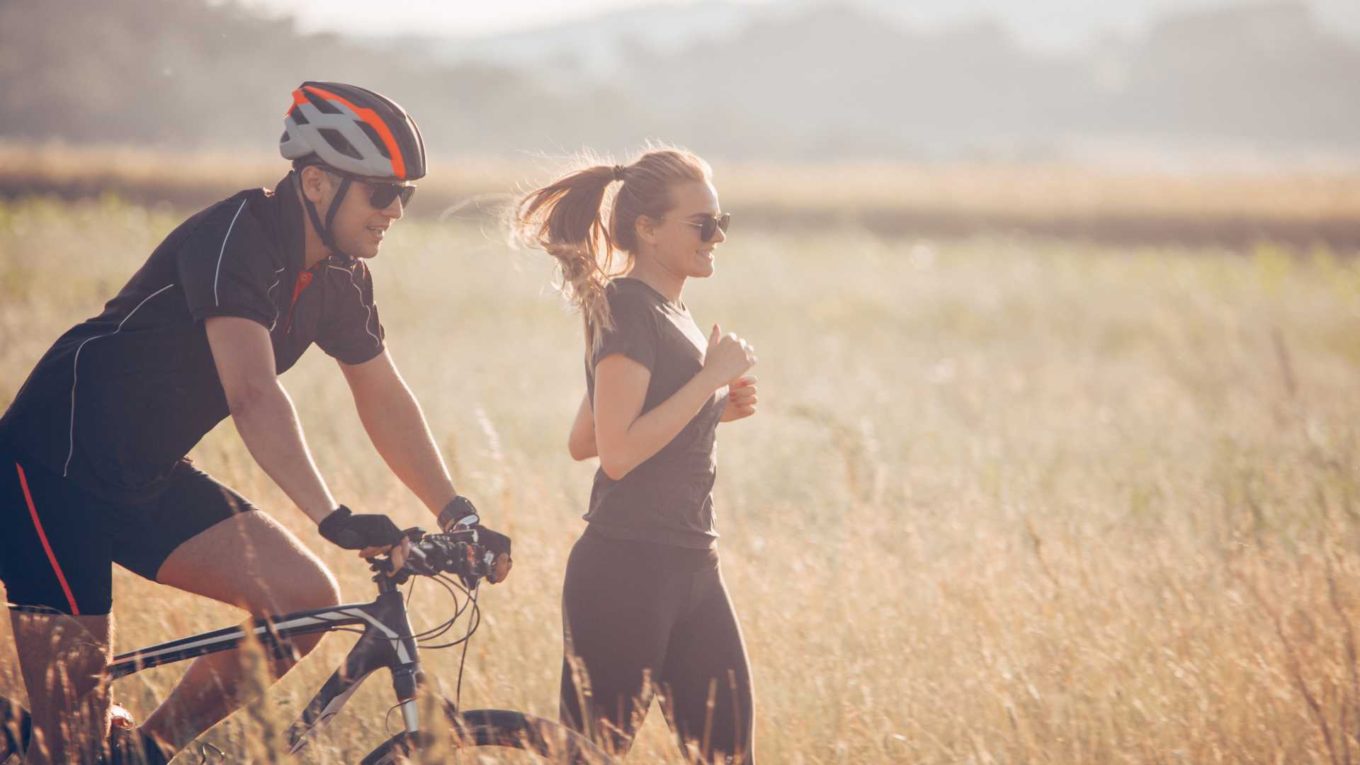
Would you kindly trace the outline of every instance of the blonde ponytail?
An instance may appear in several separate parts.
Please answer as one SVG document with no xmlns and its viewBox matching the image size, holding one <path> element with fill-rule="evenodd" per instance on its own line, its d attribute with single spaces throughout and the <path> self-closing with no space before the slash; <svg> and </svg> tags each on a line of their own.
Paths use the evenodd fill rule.
<svg viewBox="0 0 1360 765">
<path fill-rule="evenodd" d="M 604 332 L 613 326 L 606 293 L 610 280 L 631 268 L 633 254 L 637 252 L 636 220 L 643 215 L 659 220 L 670 208 L 669 187 L 680 182 L 707 181 L 712 173 L 704 161 L 686 150 L 664 146 L 652 146 L 629 166 L 597 164 L 578 170 L 524 196 L 515 207 L 512 227 L 514 239 L 521 244 L 541 249 L 557 260 L 562 278 L 560 289 L 581 311 L 589 350 L 596 349 Z M 609 185 L 616 180 L 623 182 L 612 202 L 608 226 L 601 212 Z M 618 253 L 625 254 L 621 267 L 615 267 Z"/>
<path fill-rule="evenodd" d="M 560 290 L 581 310 L 590 347 L 595 348 L 604 330 L 612 326 L 605 290 L 613 273 L 614 249 L 612 238 L 601 218 L 601 208 L 607 187 L 614 179 L 613 167 L 597 165 L 570 174 L 523 197 L 515 209 L 514 224 L 515 238 L 521 243 L 544 250 L 557 261 L 562 280 Z"/>
</svg>

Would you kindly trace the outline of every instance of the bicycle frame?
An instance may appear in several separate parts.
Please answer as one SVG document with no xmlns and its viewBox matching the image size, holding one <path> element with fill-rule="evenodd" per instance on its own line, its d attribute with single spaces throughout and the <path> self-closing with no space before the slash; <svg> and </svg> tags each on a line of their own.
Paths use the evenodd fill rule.
<svg viewBox="0 0 1360 765">
<path fill-rule="evenodd" d="M 422 683 L 417 644 L 410 625 L 404 601 L 394 582 L 385 576 L 378 575 L 379 596 L 374 602 L 341 605 L 269 617 L 240 626 L 204 633 L 117 655 L 106 673 L 113 680 L 153 667 L 237 648 L 248 639 L 256 640 L 277 659 L 292 654 L 290 638 L 328 632 L 344 626 L 363 626 L 363 633 L 340 666 L 326 681 L 287 732 L 291 755 L 304 750 L 313 735 L 338 713 L 368 676 L 380 668 L 391 669 L 393 685 L 407 732 L 414 735 L 421 729 L 416 693 Z"/>
</svg>

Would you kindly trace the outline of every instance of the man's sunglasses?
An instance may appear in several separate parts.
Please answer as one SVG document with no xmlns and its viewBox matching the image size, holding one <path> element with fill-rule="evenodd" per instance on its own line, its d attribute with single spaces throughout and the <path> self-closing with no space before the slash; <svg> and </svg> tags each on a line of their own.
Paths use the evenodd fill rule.
<svg viewBox="0 0 1360 765">
<path fill-rule="evenodd" d="M 390 206 L 394 199 L 400 198 L 403 209 L 408 205 L 415 192 L 416 188 L 415 184 L 404 184 L 387 182 L 371 179 L 330 168 L 326 168 L 326 172 L 360 183 L 368 189 L 369 193 L 368 201 L 375 210 L 382 210 Z"/>
<path fill-rule="evenodd" d="M 700 228 L 701 241 L 708 242 L 714 238 L 718 230 L 727 231 L 731 218 L 731 213 L 725 213 L 719 216 L 711 215 L 704 217 L 702 221 L 686 220 L 685 224 Z"/>
</svg>

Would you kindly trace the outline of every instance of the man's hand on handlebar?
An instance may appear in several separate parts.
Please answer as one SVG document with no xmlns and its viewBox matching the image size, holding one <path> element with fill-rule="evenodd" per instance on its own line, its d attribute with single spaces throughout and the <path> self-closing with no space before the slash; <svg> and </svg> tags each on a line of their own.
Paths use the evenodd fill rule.
<svg viewBox="0 0 1360 765">
<path fill-rule="evenodd" d="M 500 559 L 485 546 L 472 541 L 473 530 L 463 528 L 444 533 L 427 534 L 419 529 L 407 529 L 407 535 L 412 541 L 403 568 L 394 567 L 393 560 L 372 560 L 372 570 L 384 573 L 402 584 L 412 575 L 433 576 L 453 574 L 459 577 L 468 590 L 475 589 L 482 580 L 491 581 L 494 576 L 498 582 L 504 577 L 497 574 L 496 566 Z"/>
<path fill-rule="evenodd" d="M 508 536 L 492 530 L 482 525 L 477 510 L 466 497 L 457 496 L 448 502 L 438 515 L 438 524 L 445 533 L 452 533 L 462 531 L 470 531 L 474 533 L 473 541 L 485 549 L 490 557 L 487 562 L 487 581 L 493 584 L 499 583 L 507 578 L 513 565 L 511 553 L 511 540 Z"/>
<path fill-rule="evenodd" d="M 411 542 L 404 532 L 387 516 L 379 514 L 354 514 L 346 507 L 342 505 L 321 521 L 318 528 L 322 537 L 344 549 L 359 551 L 360 557 L 369 558 L 388 553 L 392 555 L 393 571 L 399 571 L 404 566 Z"/>
<path fill-rule="evenodd" d="M 324 538 L 344 549 L 358 551 L 361 557 L 368 559 L 390 553 L 389 575 L 395 576 L 404 569 L 412 553 L 412 539 L 387 516 L 379 514 L 354 514 L 347 507 L 341 506 L 321 521 L 319 531 Z M 483 526 L 471 502 L 460 496 L 448 503 L 437 518 L 443 532 L 471 543 L 480 558 L 475 566 L 491 584 L 505 581 L 512 567 L 511 539 L 505 535 Z"/>
</svg>

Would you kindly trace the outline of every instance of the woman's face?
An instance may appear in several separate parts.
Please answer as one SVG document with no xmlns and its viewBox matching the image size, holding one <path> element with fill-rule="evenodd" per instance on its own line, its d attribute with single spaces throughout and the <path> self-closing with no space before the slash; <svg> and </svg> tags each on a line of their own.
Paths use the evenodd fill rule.
<svg viewBox="0 0 1360 765">
<path fill-rule="evenodd" d="M 670 189 L 672 207 L 660 221 L 652 221 L 650 230 L 643 238 L 650 244 L 645 255 L 654 259 L 657 266 L 679 277 L 708 277 L 714 273 L 716 247 L 725 240 L 725 233 L 718 229 L 708 242 L 702 240 L 700 227 L 706 217 L 720 215 L 720 210 L 717 192 L 709 181 L 682 183 Z"/>
</svg>

